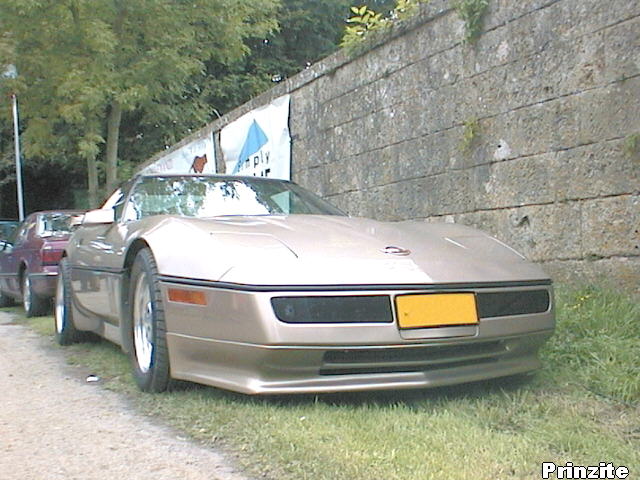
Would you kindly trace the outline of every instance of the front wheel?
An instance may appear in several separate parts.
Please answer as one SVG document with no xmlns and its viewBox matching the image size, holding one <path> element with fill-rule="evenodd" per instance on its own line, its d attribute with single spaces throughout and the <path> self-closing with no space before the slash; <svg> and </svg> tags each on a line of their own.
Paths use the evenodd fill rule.
<svg viewBox="0 0 640 480">
<path fill-rule="evenodd" d="M 164 311 L 159 284 L 157 266 L 150 250 L 146 248 L 139 251 L 132 267 L 129 296 L 129 305 L 131 305 L 131 326 L 132 346 L 130 354 L 134 379 L 141 390 L 147 392 L 162 392 L 168 388 L 171 380 L 169 362 Z"/>
<path fill-rule="evenodd" d="M 82 333 L 76 329 L 73 320 L 71 306 L 71 287 L 70 266 L 67 257 L 61 259 L 59 266 L 59 273 L 56 290 L 54 314 L 55 322 L 55 335 L 57 343 L 61 345 L 69 345 L 81 340 Z"/>
<path fill-rule="evenodd" d="M 46 314 L 49 307 L 49 303 L 47 299 L 41 297 L 33 291 L 31 280 L 27 272 L 25 271 L 22 278 L 22 285 L 23 307 L 27 317 L 41 316 Z"/>
</svg>

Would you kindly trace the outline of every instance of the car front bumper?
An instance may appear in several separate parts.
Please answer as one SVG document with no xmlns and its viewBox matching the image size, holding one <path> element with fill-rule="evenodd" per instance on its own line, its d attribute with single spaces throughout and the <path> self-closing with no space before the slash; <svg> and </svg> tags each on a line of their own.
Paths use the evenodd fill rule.
<svg viewBox="0 0 640 480">
<path fill-rule="evenodd" d="M 539 368 L 538 349 L 552 335 L 551 331 L 495 340 L 486 354 L 476 353 L 465 355 L 463 343 L 452 344 L 447 356 L 435 359 L 426 354 L 422 360 L 410 353 L 411 361 L 369 361 L 333 362 L 329 359 L 335 355 L 359 353 L 365 358 L 378 353 L 403 358 L 403 351 L 409 354 L 412 350 L 432 348 L 435 352 L 441 345 L 394 346 L 337 348 L 325 347 L 288 346 L 279 347 L 230 343 L 207 339 L 190 338 L 172 334 L 168 337 L 173 377 L 250 394 L 280 394 L 423 388 L 458 384 L 530 372 Z M 484 343 L 478 342 L 477 346 L 482 347 Z"/>
<path fill-rule="evenodd" d="M 300 295 L 300 292 L 272 291 L 247 291 L 200 285 L 187 287 L 203 293 L 207 301 L 205 306 L 169 301 L 168 292 L 175 284 L 162 282 L 172 377 L 251 394 L 266 394 L 328 392 L 434 387 L 476 381 L 524 373 L 540 368 L 537 351 L 552 334 L 556 324 L 552 300 L 547 311 L 534 314 L 481 318 L 478 325 L 411 329 L 399 329 L 395 306 L 390 323 L 286 324 L 277 319 L 271 305 L 271 298 L 285 295 Z M 358 295 L 389 295 L 390 299 L 410 292 L 401 289 L 381 290 L 358 291 Z M 489 293 L 514 290 L 510 286 L 475 289 L 466 287 L 466 292 Z M 553 299 L 551 285 L 524 287 L 519 290 L 546 288 Z M 327 296 L 328 292 L 314 291 L 312 295 Z M 353 291 L 343 290 L 340 295 L 354 295 Z"/>
</svg>

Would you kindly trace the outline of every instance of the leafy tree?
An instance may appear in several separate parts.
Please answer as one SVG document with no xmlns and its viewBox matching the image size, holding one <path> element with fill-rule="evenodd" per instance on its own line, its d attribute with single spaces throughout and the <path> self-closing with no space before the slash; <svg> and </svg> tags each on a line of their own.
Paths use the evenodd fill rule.
<svg viewBox="0 0 640 480">
<path fill-rule="evenodd" d="M 205 88 L 209 103 L 216 105 L 218 112 L 222 114 L 243 103 L 252 97 L 271 87 L 276 83 L 299 72 L 321 58 L 335 51 L 340 40 L 352 0 L 282 0 L 282 5 L 275 14 L 280 28 L 267 35 L 247 37 L 246 44 L 251 53 L 234 63 L 222 63 L 213 59 L 207 63 L 209 75 Z"/>
<path fill-rule="evenodd" d="M 353 4 L 353 0 L 282 0 L 282 5 L 277 13 L 277 20 L 280 28 L 266 36 L 257 36 L 248 38 L 246 44 L 251 53 L 234 63 L 224 64 L 214 61 L 208 62 L 209 80 L 205 85 L 207 99 L 222 114 L 243 103 L 252 97 L 271 87 L 276 83 L 294 75 L 313 63 L 337 50 L 345 29 L 345 23 L 351 14 L 350 8 Z M 395 0 L 368 0 L 371 7 L 388 15 L 396 6 Z"/>
<path fill-rule="evenodd" d="M 159 127 L 169 124 L 167 139 L 204 124 L 214 113 L 203 95 L 208 63 L 232 64 L 248 52 L 245 39 L 266 35 L 277 26 L 273 16 L 280 0 L 3 0 L 0 4 L 0 65 L 14 63 L 20 75 L 16 81 L 3 83 L 20 93 L 25 156 L 34 159 L 50 158 L 73 163 L 83 159 L 87 165 L 90 204 L 95 205 L 97 201 L 100 160 L 104 161 L 107 189 L 111 190 L 117 182 L 118 153 L 124 120 Z M 134 139 L 141 134 L 134 129 Z"/>
<path fill-rule="evenodd" d="M 393 7 L 389 10 L 377 12 L 366 5 L 350 7 L 352 15 L 346 22 L 350 24 L 346 27 L 342 41 L 340 45 L 345 48 L 352 50 L 356 49 L 368 36 L 372 32 L 385 30 L 392 26 L 394 22 L 401 21 L 410 17 L 416 14 L 420 3 L 425 3 L 429 0 L 395 0 L 395 4 L 390 5 L 389 2 L 376 2 L 382 3 L 385 8 Z"/>
</svg>

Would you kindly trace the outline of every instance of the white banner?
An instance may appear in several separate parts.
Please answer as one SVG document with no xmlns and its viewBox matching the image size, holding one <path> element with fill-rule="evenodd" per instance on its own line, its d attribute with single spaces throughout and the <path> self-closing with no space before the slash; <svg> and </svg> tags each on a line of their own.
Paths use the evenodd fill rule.
<svg viewBox="0 0 640 480">
<path fill-rule="evenodd" d="M 275 100 L 270 104 L 247 113 L 221 130 L 220 143 L 225 162 L 226 174 L 250 176 L 260 176 L 290 180 L 290 170 L 291 144 L 289 130 L 289 111 L 290 95 L 286 95 Z"/>
<path fill-rule="evenodd" d="M 167 173 L 206 173 L 216 173 L 216 165 L 213 140 L 212 134 L 205 137 L 194 141 L 181 147 L 160 158 L 156 161 L 142 170 L 142 173 L 148 174 Z"/>
</svg>

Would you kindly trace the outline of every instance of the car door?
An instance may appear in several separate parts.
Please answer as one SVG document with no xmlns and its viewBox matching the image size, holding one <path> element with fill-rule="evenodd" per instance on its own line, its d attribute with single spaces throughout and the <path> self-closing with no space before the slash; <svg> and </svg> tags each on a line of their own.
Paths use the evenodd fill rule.
<svg viewBox="0 0 640 480">
<path fill-rule="evenodd" d="M 13 252 L 15 239 L 16 235 L 15 234 L 6 240 L 0 241 L 0 290 L 7 293 L 14 293 L 14 279 L 16 276 L 17 268 L 14 254 Z"/>
<path fill-rule="evenodd" d="M 70 241 L 70 250 L 72 250 L 72 283 L 76 301 L 78 306 L 88 313 L 116 326 L 120 324 L 121 310 L 121 284 L 124 274 L 124 240 L 127 234 L 127 225 L 121 222 L 122 209 L 131 184 L 125 184 L 112 195 L 103 206 L 104 210 L 114 210 L 113 222 L 100 224 L 84 224 L 75 232 Z"/>
<path fill-rule="evenodd" d="M 37 218 L 33 215 L 29 215 L 20 226 L 8 246 L 5 247 L 2 258 L 2 290 L 9 293 L 14 296 L 21 296 L 20 270 L 23 264 L 28 266 L 30 253 L 28 246 L 28 241 L 29 235 L 35 228 Z"/>
</svg>

